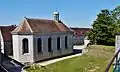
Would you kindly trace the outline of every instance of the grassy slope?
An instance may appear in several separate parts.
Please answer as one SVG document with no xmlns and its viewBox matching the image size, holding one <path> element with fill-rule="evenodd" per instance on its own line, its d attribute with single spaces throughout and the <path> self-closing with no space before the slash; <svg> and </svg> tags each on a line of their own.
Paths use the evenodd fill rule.
<svg viewBox="0 0 120 72">
<path fill-rule="evenodd" d="M 112 46 L 107 46 L 97 45 L 93 45 L 88 48 L 88 52 L 85 54 L 81 56 L 65 60 L 49 65 L 45 68 L 40 68 L 33 70 L 29 68 L 29 70 L 28 68 L 29 72 L 104 72 L 105 69 L 108 63 L 111 59 L 113 57 L 114 51 L 114 47 Z"/>
</svg>

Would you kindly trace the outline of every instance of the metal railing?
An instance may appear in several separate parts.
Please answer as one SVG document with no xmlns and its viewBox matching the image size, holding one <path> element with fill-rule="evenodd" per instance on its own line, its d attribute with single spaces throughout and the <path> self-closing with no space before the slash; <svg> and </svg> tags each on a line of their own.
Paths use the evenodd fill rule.
<svg viewBox="0 0 120 72">
<path fill-rule="evenodd" d="M 120 62 L 120 58 L 118 58 L 118 55 L 120 51 L 119 49 L 116 54 L 115 52 L 115 54 L 112 59 L 108 65 L 105 70 L 105 72 L 109 72 L 110 69 L 113 64 L 114 66 L 113 72 L 120 72 L 120 64 L 119 64 Z M 115 64 L 114 65 L 114 63 L 115 63 Z"/>
<path fill-rule="evenodd" d="M 0 72 L 8 72 L 7 69 L 0 65 L 0 68 L 3 70 Z"/>
</svg>

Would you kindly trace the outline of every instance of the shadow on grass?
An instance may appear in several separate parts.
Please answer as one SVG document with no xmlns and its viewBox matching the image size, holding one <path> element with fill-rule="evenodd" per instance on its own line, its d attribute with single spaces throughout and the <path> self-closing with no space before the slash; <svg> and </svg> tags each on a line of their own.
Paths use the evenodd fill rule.
<svg viewBox="0 0 120 72">
<path fill-rule="evenodd" d="M 82 50 L 78 49 L 73 49 L 73 53 L 68 54 L 59 56 L 54 57 L 42 60 L 34 62 L 37 63 L 45 61 L 51 60 L 59 58 L 65 57 L 77 54 L 82 53 Z"/>
<path fill-rule="evenodd" d="M 80 49 L 74 49 L 73 51 L 73 55 L 74 54 L 82 53 L 82 50 Z"/>
</svg>

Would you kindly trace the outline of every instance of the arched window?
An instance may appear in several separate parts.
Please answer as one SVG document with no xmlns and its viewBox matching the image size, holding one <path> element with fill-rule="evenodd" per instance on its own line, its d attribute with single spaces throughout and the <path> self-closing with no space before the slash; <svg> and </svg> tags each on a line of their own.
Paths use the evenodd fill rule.
<svg viewBox="0 0 120 72">
<path fill-rule="evenodd" d="M 68 45 L 67 40 L 67 36 L 65 36 L 65 47 L 67 50 L 68 46 L 67 43 Z"/>
<path fill-rule="evenodd" d="M 52 39 L 50 38 L 48 38 L 48 52 L 52 52 Z"/>
<path fill-rule="evenodd" d="M 25 53 L 29 53 L 28 40 L 26 37 L 25 40 L 24 38 L 22 42 L 23 44 L 23 55 Z"/>
<path fill-rule="evenodd" d="M 60 47 L 60 37 L 58 37 L 57 40 L 57 50 L 61 50 Z"/>
<path fill-rule="evenodd" d="M 37 49 L 38 53 L 42 52 L 42 42 L 41 38 L 38 38 L 37 41 Z"/>
</svg>

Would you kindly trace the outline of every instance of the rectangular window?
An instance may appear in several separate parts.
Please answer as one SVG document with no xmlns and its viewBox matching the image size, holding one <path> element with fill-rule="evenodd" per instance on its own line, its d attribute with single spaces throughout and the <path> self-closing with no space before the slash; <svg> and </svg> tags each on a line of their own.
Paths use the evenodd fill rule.
<svg viewBox="0 0 120 72">
<path fill-rule="evenodd" d="M 23 39 L 22 44 L 23 42 L 23 55 L 25 53 L 29 53 L 28 43 L 28 39 L 24 38 L 26 39 Z"/>
<path fill-rule="evenodd" d="M 48 38 L 48 52 L 52 52 L 52 42 L 51 38 Z"/>
<path fill-rule="evenodd" d="M 42 52 L 42 42 L 41 38 L 38 38 L 37 43 L 37 49 L 38 53 Z"/>
<path fill-rule="evenodd" d="M 67 43 L 68 45 L 67 40 L 67 36 L 65 36 L 65 47 L 67 50 L 68 46 Z"/>
<path fill-rule="evenodd" d="M 60 45 L 60 37 L 58 37 L 57 40 L 57 50 L 61 50 Z"/>
</svg>

